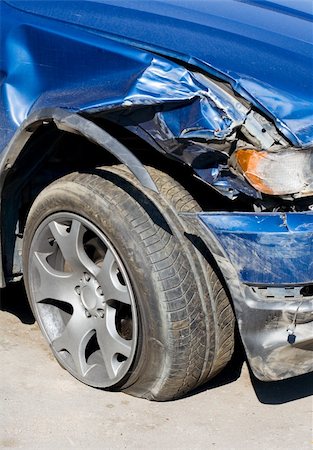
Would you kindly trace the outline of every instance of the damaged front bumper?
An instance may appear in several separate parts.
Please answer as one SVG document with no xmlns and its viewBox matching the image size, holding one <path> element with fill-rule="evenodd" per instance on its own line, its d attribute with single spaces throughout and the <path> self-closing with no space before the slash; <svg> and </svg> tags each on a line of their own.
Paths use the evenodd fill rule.
<svg viewBox="0 0 313 450">
<path fill-rule="evenodd" d="M 225 279 L 232 297 L 240 331 L 250 365 L 255 375 L 262 380 L 278 380 L 313 371 L 313 213 L 214 213 L 182 214 L 189 225 L 188 232 L 196 232 L 209 248 Z"/>
</svg>

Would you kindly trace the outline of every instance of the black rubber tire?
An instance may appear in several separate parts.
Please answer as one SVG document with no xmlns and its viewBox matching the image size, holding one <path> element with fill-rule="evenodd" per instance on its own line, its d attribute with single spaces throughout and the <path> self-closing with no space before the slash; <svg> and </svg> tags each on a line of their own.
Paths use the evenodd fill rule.
<svg viewBox="0 0 313 450">
<path fill-rule="evenodd" d="M 55 212 L 64 211 L 77 213 L 91 221 L 104 232 L 114 245 L 125 265 L 135 293 L 140 323 L 140 334 L 136 357 L 129 374 L 116 388 L 123 389 L 133 395 L 161 401 L 178 398 L 205 381 L 229 360 L 233 346 L 233 318 L 227 297 L 218 279 L 205 260 L 185 237 L 176 210 L 191 211 L 199 207 L 184 190 L 165 174 L 149 169 L 161 191 L 159 195 L 143 193 L 131 175 L 122 167 L 103 170 L 97 170 L 91 174 L 73 173 L 55 182 L 42 191 L 31 208 L 25 229 L 23 254 L 25 286 L 31 299 L 28 283 L 28 265 L 29 251 L 34 234 L 42 221 Z M 166 187 L 166 180 L 171 186 Z"/>
<path fill-rule="evenodd" d="M 235 343 L 235 318 L 229 296 L 224 287 L 222 277 L 217 268 L 213 268 L 210 263 L 211 257 L 208 250 L 199 239 L 195 246 L 186 236 L 184 224 L 178 213 L 193 213 L 202 211 L 200 206 L 190 194 L 175 180 L 168 174 L 153 167 L 145 166 L 159 190 L 159 194 L 155 194 L 151 191 L 145 191 L 146 195 L 155 203 L 171 226 L 184 248 L 184 252 L 189 261 L 192 268 L 203 310 L 204 318 L 204 326 L 206 330 L 206 356 L 202 362 L 202 373 L 196 385 L 200 385 L 211 379 L 225 367 L 233 355 Z M 139 182 L 123 164 L 105 169 L 120 175 L 140 188 Z"/>
</svg>

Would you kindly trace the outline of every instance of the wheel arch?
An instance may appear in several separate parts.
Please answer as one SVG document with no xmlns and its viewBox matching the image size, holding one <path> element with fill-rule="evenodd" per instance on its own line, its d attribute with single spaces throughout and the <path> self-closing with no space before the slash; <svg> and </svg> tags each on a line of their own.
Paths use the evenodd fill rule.
<svg viewBox="0 0 313 450">
<path fill-rule="evenodd" d="M 42 110 L 33 114 L 22 124 L 6 149 L 0 165 L 0 211 L 2 219 L 0 234 L 0 287 L 5 287 L 7 282 L 22 275 L 22 249 L 23 229 L 29 208 L 41 190 L 57 178 L 77 169 L 75 159 L 80 160 L 76 154 L 76 145 L 82 145 L 82 150 L 87 157 L 88 165 L 83 161 L 82 170 L 102 165 L 110 165 L 123 162 L 139 181 L 141 185 L 151 191 L 158 192 L 157 188 L 144 165 L 149 165 L 159 168 L 170 175 L 179 182 L 193 195 L 204 210 L 208 209 L 208 198 L 210 203 L 221 202 L 221 197 L 201 181 L 195 177 L 192 168 L 180 161 L 172 158 L 169 154 L 160 151 L 141 135 L 137 135 L 135 130 L 130 131 L 122 125 L 90 115 L 86 118 L 79 114 L 60 108 Z M 50 162 L 55 152 L 55 146 L 62 146 L 62 138 L 68 143 L 63 146 L 57 170 L 49 175 L 47 171 L 52 171 Z M 33 183 L 34 174 L 41 177 L 40 183 L 41 188 L 30 193 L 29 184 Z M 71 159 L 69 167 L 63 167 L 65 157 Z M 223 198 L 224 208 L 229 209 L 228 199 Z M 43 163 L 46 167 L 46 172 L 42 175 L 43 169 Z M 68 147 L 72 148 L 68 155 Z"/>
<path fill-rule="evenodd" d="M 21 186 L 28 182 L 40 164 L 48 160 L 57 141 L 69 135 L 75 140 L 81 139 L 84 143 L 89 143 L 91 152 L 96 151 L 103 154 L 103 161 L 107 157 L 126 165 L 144 187 L 157 192 L 155 184 L 140 160 L 129 149 L 102 127 L 90 120 L 76 113 L 60 108 L 42 110 L 31 114 L 22 124 L 4 151 L 4 155 L 0 164 L 0 204 L 2 221 L 0 236 L 1 240 L 0 253 L 0 287 L 4 287 L 7 281 L 17 275 L 21 274 L 21 253 L 22 231 L 19 221 L 19 216 L 24 214 L 22 197 L 26 193 L 21 191 Z M 47 142 L 48 138 L 50 151 L 41 152 L 43 142 Z"/>
</svg>

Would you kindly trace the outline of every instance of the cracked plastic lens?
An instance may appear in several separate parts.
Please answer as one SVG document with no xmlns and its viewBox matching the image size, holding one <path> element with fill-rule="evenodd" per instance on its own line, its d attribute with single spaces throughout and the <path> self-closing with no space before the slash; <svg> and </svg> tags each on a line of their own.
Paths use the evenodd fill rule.
<svg viewBox="0 0 313 450">
<path fill-rule="evenodd" d="M 238 149 L 235 153 L 231 161 L 231 165 L 240 170 L 252 186 L 263 193 L 271 195 L 288 195 L 293 194 L 300 197 L 305 196 L 313 195 L 313 153 L 311 149 L 303 150 L 286 150 L 275 153 L 274 152 L 260 151 L 253 149 Z"/>
</svg>

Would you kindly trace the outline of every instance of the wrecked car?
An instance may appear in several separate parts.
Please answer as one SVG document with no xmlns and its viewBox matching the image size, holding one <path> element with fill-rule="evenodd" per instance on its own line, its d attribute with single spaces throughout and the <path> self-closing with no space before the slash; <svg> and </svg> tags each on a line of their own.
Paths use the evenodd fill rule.
<svg viewBox="0 0 313 450">
<path fill-rule="evenodd" d="M 313 153 L 312 12 L 310 2 L 234 0 L 216 1 L 134 1 L 110 0 L 63 2 L 2 0 L 1 5 L 1 59 L 0 152 L 1 234 L 0 287 L 23 278 L 32 311 L 58 362 L 78 380 L 95 387 L 123 390 L 136 396 L 157 400 L 176 399 L 215 376 L 230 360 L 234 350 L 236 323 L 252 372 L 261 380 L 278 380 L 306 373 L 313 370 Z"/>
</svg>

